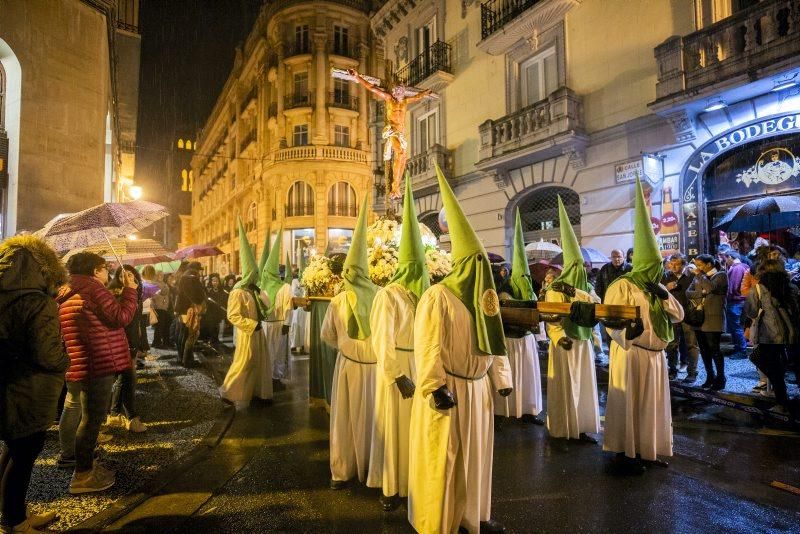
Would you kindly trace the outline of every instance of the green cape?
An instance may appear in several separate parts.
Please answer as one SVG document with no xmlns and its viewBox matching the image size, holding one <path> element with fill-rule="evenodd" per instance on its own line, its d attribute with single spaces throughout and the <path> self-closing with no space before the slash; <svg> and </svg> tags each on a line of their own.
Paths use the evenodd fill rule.
<svg viewBox="0 0 800 534">
<path fill-rule="evenodd" d="M 403 209 L 403 217 L 401 235 L 398 256 L 398 266 L 395 274 L 390 282 L 398 283 L 413 293 L 418 300 L 430 284 L 424 248 L 415 209 L 410 177 L 406 175 L 406 188 Z"/>
<path fill-rule="evenodd" d="M 532 280 L 526 254 L 521 219 L 518 208 L 516 211 L 515 230 L 512 257 L 512 265 L 510 283 L 512 290 L 512 297 L 517 300 L 533 301 L 538 300 L 534 291 L 533 292 Z"/>
<path fill-rule="evenodd" d="M 269 307 L 266 311 L 267 316 L 274 311 L 276 303 L 276 295 L 280 289 L 285 283 L 281 278 L 279 272 L 280 250 L 283 232 L 283 227 L 282 225 L 272 246 L 268 257 L 260 275 L 259 286 L 262 290 L 266 292 L 269 298 Z"/>
<path fill-rule="evenodd" d="M 584 260 L 580 250 L 580 246 L 567 213 L 560 196 L 558 197 L 559 217 L 563 263 L 563 272 L 554 280 L 568 284 L 578 289 L 588 292 L 590 291 L 587 274 L 584 265 Z M 565 331 L 570 338 L 580 340 L 586 340 L 591 338 L 592 328 L 576 326 L 568 317 L 562 320 L 562 324 Z"/>
<path fill-rule="evenodd" d="M 506 355 L 505 337 L 500 314 L 499 302 L 487 254 L 485 250 L 463 212 L 453 192 L 439 168 L 436 164 L 436 171 L 450 234 L 451 244 L 452 270 L 440 283 L 455 295 L 466 307 L 473 319 L 478 350 L 487 355 Z"/>
<path fill-rule="evenodd" d="M 239 250 L 240 258 L 241 280 L 235 284 L 234 289 L 243 289 L 250 285 L 255 285 L 258 281 L 258 271 L 253 251 L 247 239 L 246 233 L 242 224 L 241 219 L 237 220 L 239 235 Z"/>
<path fill-rule="evenodd" d="M 658 244 L 652 227 L 652 223 L 646 205 L 640 180 L 637 175 L 636 183 L 633 266 L 632 271 L 619 277 L 612 284 L 621 279 L 627 279 L 644 292 L 650 305 L 650 317 L 653 329 L 658 337 L 668 343 L 674 339 L 674 333 L 671 321 L 660 299 L 646 290 L 645 283 L 650 282 L 658 284 L 663 280 L 663 262 Z"/>
<path fill-rule="evenodd" d="M 348 316 L 347 321 L 348 336 L 353 339 L 365 340 L 370 336 L 370 328 L 369 321 L 372 304 L 379 287 L 372 282 L 369 276 L 369 268 L 367 242 L 368 195 L 365 195 L 358 217 L 357 223 L 352 238 L 351 245 L 344 263 L 342 273 L 347 299 Z M 351 302 L 354 296 L 355 303 Z"/>
</svg>

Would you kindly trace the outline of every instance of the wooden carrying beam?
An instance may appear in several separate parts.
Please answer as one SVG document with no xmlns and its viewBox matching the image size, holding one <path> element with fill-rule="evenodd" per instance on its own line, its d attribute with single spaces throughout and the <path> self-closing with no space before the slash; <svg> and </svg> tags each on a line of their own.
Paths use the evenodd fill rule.
<svg viewBox="0 0 800 534">
<path fill-rule="evenodd" d="M 528 328 L 534 328 L 542 320 L 548 322 L 557 321 L 564 317 L 568 317 L 570 313 L 571 303 L 536 302 L 536 308 L 514 307 L 507 307 L 501 306 L 501 317 L 504 325 L 509 326 Z M 640 317 L 639 306 L 611 305 L 596 304 L 595 315 L 597 319 L 610 319 L 633 320 Z"/>
</svg>

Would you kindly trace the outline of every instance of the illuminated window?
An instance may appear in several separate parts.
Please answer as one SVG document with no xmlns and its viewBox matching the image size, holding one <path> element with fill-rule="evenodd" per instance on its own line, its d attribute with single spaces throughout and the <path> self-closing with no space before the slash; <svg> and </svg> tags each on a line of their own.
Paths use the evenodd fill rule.
<svg viewBox="0 0 800 534">
<path fill-rule="evenodd" d="M 188 191 L 191 192 L 193 191 L 193 184 L 194 180 L 193 175 L 193 171 L 189 169 L 188 178 Z"/>
<path fill-rule="evenodd" d="M 192 141 L 188 140 L 187 140 L 185 144 L 185 148 L 188 150 L 192 150 Z"/>
<path fill-rule="evenodd" d="M 184 191 L 189 191 L 189 175 L 187 170 L 183 169 L 181 172 L 182 183 L 181 190 Z"/>
<path fill-rule="evenodd" d="M 348 182 L 338 182 L 330 188 L 328 196 L 328 215 L 357 217 L 357 202 L 356 193 L 353 187 Z"/>
<path fill-rule="evenodd" d="M 179 149 L 183 149 L 184 147 L 184 141 L 183 139 L 179 139 L 177 143 L 177 148 Z"/>
<path fill-rule="evenodd" d="M 334 144 L 338 146 L 346 147 L 350 147 L 350 128 L 342 125 L 336 124 L 334 127 Z"/>
<path fill-rule="evenodd" d="M 309 144 L 308 125 L 306 124 L 299 125 L 295 125 L 293 129 L 293 146 L 301 146 Z"/>
<path fill-rule="evenodd" d="M 298 181 L 293 184 L 288 193 L 286 209 L 286 216 L 290 217 L 295 216 L 314 215 L 314 189 L 307 183 L 302 181 Z"/>
</svg>

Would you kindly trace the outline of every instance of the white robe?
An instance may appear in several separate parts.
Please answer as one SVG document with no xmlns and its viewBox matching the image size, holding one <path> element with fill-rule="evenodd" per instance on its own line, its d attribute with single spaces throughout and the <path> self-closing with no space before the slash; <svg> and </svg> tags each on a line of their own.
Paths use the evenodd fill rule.
<svg viewBox="0 0 800 534">
<path fill-rule="evenodd" d="M 361 340 L 349 338 L 347 328 L 347 290 L 332 298 L 324 319 L 320 334 L 322 341 L 339 350 L 334 370 L 331 398 L 330 435 L 330 466 L 333 480 L 346 481 L 357 476 L 360 481 L 366 481 L 369 465 L 370 443 L 373 423 L 376 367 L 376 362 L 369 339 Z"/>
<path fill-rule="evenodd" d="M 292 323 L 289 336 L 290 340 L 290 348 L 298 348 L 303 347 L 308 348 L 306 341 L 306 331 L 309 312 L 302 308 L 298 308 L 293 311 Z M 292 291 L 293 297 L 303 297 L 305 292 L 298 279 L 294 278 L 291 285 Z"/>
<path fill-rule="evenodd" d="M 272 379 L 290 380 L 289 341 L 289 335 L 282 332 L 284 326 L 291 326 L 293 314 L 291 287 L 287 284 L 283 284 L 276 294 L 276 306 L 264 321 L 264 329 L 271 359 L 273 363 L 271 374 Z M 269 304 L 269 296 L 264 297 Z"/>
<path fill-rule="evenodd" d="M 615 452 L 624 452 L 627 457 L 635 458 L 637 453 L 645 460 L 655 460 L 657 455 L 672 456 L 672 436 L 670 394 L 667 363 L 664 350 L 668 344 L 656 336 L 650 318 L 650 305 L 644 292 L 627 280 L 618 280 L 609 287 L 605 296 L 605 304 L 639 306 L 645 332 L 633 340 L 625 340 L 625 330 L 606 329 L 611 337 L 609 381 L 605 420 L 604 450 Z M 682 306 L 671 294 L 662 304 L 673 323 L 682 322 L 684 314 Z"/>
<path fill-rule="evenodd" d="M 526 414 L 537 415 L 541 412 L 543 405 L 541 383 L 541 372 L 537 346 L 534 335 L 530 333 L 520 338 L 513 338 L 505 337 L 513 383 L 513 392 L 507 397 L 503 397 L 496 392 L 494 394 L 495 415 L 519 418 Z"/>
<path fill-rule="evenodd" d="M 581 433 L 600 433 L 599 407 L 593 347 L 592 339 L 580 340 L 573 339 L 572 348 L 567 351 L 558 345 L 558 341 L 566 334 L 560 322 L 547 323 L 547 332 L 550 339 L 547 384 L 547 428 L 551 436 L 557 438 L 578 439 Z M 576 295 L 573 300 L 562 293 L 548 290 L 545 295 L 545 302 L 570 302 L 577 300 L 588 302 L 598 302 L 597 297 L 576 288 Z"/>
<path fill-rule="evenodd" d="M 479 532 L 480 522 L 489 520 L 491 512 L 491 488 L 494 430 L 492 391 L 513 387 L 508 358 L 482 355 L 474 345 L 473 320 L 466 307 L 445 286 L 435 285 L 425 292 L 418 304 L 414 327 L 417 386 L 413 401 L 410 436 L 408 513 L 410 523 L 421 534 L 457 532 L 461 525 L 471 533 Z M 457 405 L 449 410 L 435 410 L 431 393 L 445 384 L 455 396 Z M 471 380 L 457 377 L 452 374 L 475 379 Z"/>
<path fill-rule="evenodd" d="M 258 315 L 255 299 L 252 293 L 246 290 L 234 289 L 230 294 L 227 309 L 227 318 L 234 326 L 237 340 L 232 364 L 227 373 L 223 383 L 219 388 L 220 396 L 233 402 L 239 407 L 246 407 L 254 396 L 263 399 L 271 399 L 273 395 L 271 376 L 272 366 L 263 330 L 256 330 L 258 323 Z M 261 293 L 262 300 L 266 300 L 266 294 Z"/>
<path fill-rule="evenodd" d="M 374 422 L 372 436 L 369 473 L 367 483 L 368 487 L 383 488 L 383 494 L 387 496 L 399 495 L 404 498 L 408 493 L 408 463 L 409 433 L 412 399 L 404 399 L 395 383 L 396 378 L 405 375 L 416 383 L 416 376 L 413 347 L 414 341 L 414 317 L 416 296 L 398 284 L 392 283 L 377 293 L 373 302 L 370 321 L 372 350 L 377 359 L 377 367 Z"/>
</svg>

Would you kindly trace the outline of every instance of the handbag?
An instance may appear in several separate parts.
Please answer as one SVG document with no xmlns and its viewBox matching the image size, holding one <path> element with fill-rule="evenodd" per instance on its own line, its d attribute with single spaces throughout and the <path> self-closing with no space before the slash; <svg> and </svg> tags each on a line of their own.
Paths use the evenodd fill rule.
<svg viewBox="0 0 800 534">
<path fill-rule="evenodd" d="M 704 299 L 701 299 L 699 303 L 697 304 L 692 303 L 688 310 L 685 311 L 684 318 L 684 323 L 694 328 L 698 328 L 702 326 L 705 320 L 704 305 Z"/>
<path fill-rule="evenodd" d="M 156 309 L 151 308 L 149 312 L 149 325 L 152 326 L 156 325 L 158 322 L 158 316 L 155 310 Z"/>
</svg>

